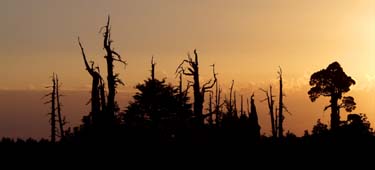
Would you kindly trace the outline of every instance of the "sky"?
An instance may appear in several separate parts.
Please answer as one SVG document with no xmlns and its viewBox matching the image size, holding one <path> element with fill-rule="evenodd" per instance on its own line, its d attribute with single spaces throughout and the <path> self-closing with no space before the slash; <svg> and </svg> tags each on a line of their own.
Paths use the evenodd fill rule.
<svg viewBox="0 0 375 170">
<path fill-rule="evenodd" d="M 277 87 L 277 73 L 279 66 L 283 69 L 284 83 L 286 96 L 285 101 L 291 114 L 286 117 L 286 128 L 299 135 L 303 135 L 303 130 L 311 128 L 318 118 L 322 118 L 328 124 L 329 113 L 322 111 L 329 99 L 320 98 L 314 103 L 310 102 L 307 93 L 309 89 L 308 82 L 311 74 L 324 68 L 334 61 L 338 61 L 348 75 L 355 79 L 357 83 L 348 94 L 354 96 L 358 104 L 357 113 L 366 113 L 372 123 L 375 123 L 374 107 L 375 99 L 370 94 L 374 92 L 375 70 L 375 0 L 283 0 L 193 0 L 189 1 L 175 0 L 66 0 L 62 1 L 52 0 L 0 0 L 0 20 L 2 27 L 0 33 L 0 75 L 2 79 L 0 83 L 0 125 L 0 136 L 25 137 L 48 137 L 48 119 L 46 115 L 48 108 L 40 99 L 46 86 L 51 83 L 50 77 L 54 71 L 63 83 L 63 88 L 71 96 L 66 98 L 65 109 L 72 125 L 78 125 L 82 115 L 88 113 L 89 109 L 85 104 L 89 98 L 91 78 L 85 70 L 77 40 L 79 36 L 86 51 L 86 55 L 105 71 L 105 61 L 100 28 L 106 24 L 107 15 L 111 16 L 113 46 L 129 64 L 124 68 L 121 64 L 114 67 L 126 84 L 118 89 L 122 95 L 120 105 L 125 107 L 137 83 L 141 82 L 149 76 L 151 55 L 155 58 L 157 65 L 156 76 L 172 83 L 176 81 L 175 71 L 178 64 L 197 48 L 199 56 L 202 83 L 211 77 L 210 65 L 215 64 L 219 79 L 224 91 L 229 89 L 231 80 L 235 80 L 235 87 L 239 94 L 249 96 L 254 92 L 256 96 L 263 132 L 269 135 L 269 129 L 266 104 L 258 102 L 265 96 L 258 88 L 267 88 L 270 84 Z M 13 109 L 16 102 L 25 107 Z M 25 117 L 32 117 L 34 122 L 27 122 Z M 31 126 L 41 127 L 33 131 Z M 32 110 L 28 106 L 36 106 Z"/>
</svg>

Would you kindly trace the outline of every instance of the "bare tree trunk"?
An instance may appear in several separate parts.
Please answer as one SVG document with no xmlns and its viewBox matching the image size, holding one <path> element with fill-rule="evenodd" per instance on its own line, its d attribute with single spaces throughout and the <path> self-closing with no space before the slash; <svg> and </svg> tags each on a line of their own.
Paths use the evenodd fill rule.
<svg viewBox="0 0 375 170">
<path fill-rule="evenodd" d="M 331 129 L 334 130 L 338 128 L 340 123 L 339 107 L 338 104 L 338 97 L 336 95 L 332 95 L 331 98 L 330 102 L 331 104 Z"/>
<path fill-rule="evenodd" d="M 121 56 L 116 52 L 112 49 L 111 45 L 113 41 L 111 40 L 110 25 L 110 17 L 108 17 L 107 24 L 104 28 L 105 29 L 104 34 L 104 40 L 103 44 L 106 51 L 106 57 L 105 55 L 107 66 L 107 78 L 108 88 L 107 105 L 106 109 L 109 123 L 114 123 L 115 119 L 115 110 L 116 106 L 115 104 L 116 86 L 118 83 L 123 84 L 120 79 L 119 79 L 117 74 L 115 75 L 113 71 L 114 67 L 113 63 L 114 61 L 118 61 L 124 64 L 126 64 L 121 58 Z M 114 57 L 116 56 L 117 58 Z"/>
<path fill-rule="evenodd" d="M 220 98 L 221 93 L 221 89 L 219 87 L 218 82 L 216 83 L 215 104 L 215 117 L 216 125 L 219 125 L 221 117 L 221 113 L 220 108 L 221 102 L 220 100 L 221 96 Z"/>
<path fill-rule="evenodd" d="M 153 58 L 152 56 L 151 65 L 151 78 L 154 82 L 155 78 L 155 64 L 156 64 L 153 59 Z"/>
<path fill-rule="evenodd" d="M 55 74 L 56 86 L 55 88 L 56 92 L 56 96 L 57 108 L 58 118 L 60 133 L 60 138 L 63 139 L 64 139 L 64 127 L 63 129 L 64 124 L 61 113 L 61 105 L 60 101 L 59 86 L 58 76 L 56 75 Z"/>
<path fill-rule="evenodd" d="M 194 51 L 194 61 L 188 54 L 188 60 L 183 60 L 181 64 L 178 67 L 176 72 L 179 72 L 185 74 L 183 75 L 192 76 L 193 78 L 194 104 L 194 116 L 197 124 L 204 124 L 203 114 L 203 110 L 204 96 L 206 92 L 214 86 L 217 80 L 214 72 L 214 81 L 211 80 L 206 83 L 204 83 L 202 87 L 200 86 L 199 75 L 198 55 L 195 49 Z M 187 67 L 188 72 L 184 69 L 183 64 L 186 63 L 190 66 Z"/>
<path fill-rule="evenodd" d="M 105 57 L 106 58 L 107 68 L 107 79 L 108 87 L 107 106 L 107 112 L 109 120 L 114 120 L 115 99 L 115 79 L 113 71 L 114 66 L 113 65 L 113 55 L 111 47 L 110 32 L 109 23 L 110 25 L 110 18 L 108 17 L 107 25 L 105 26 L 104 41 L 104 47 L 107 53 Z"/>
<path fill-rule="evenodd" d="M 103 121 L 99 118 L 100 116 L 98 115 L 103 113 L 101 113 L 100 104 L 100 90 L 102 83 L 102 78 L 99 72 L 99 70 L 95 70 L 93 61 L 91 67 L 90 66 L 88 63 L 84 50 L 80 41 L 78 37 L 79 46 L 80 46 L 84 62 L 86 69 L 91 76 L 92 78 L 91 98 L 91 116 L 92 122 L 93 124 L 97 124 L 99 121 Z"/>
<path fill-rule="evenodd" d="M 254 93 L 251 97 L 251 110 L 249 114 L 249 118 L 250 120 L 253 133 L 252 136 L 253 134 L 255 138 L 257 141 L 260 137 L 260 126 L 258 121 L 258 117 L 255 104 L 254 97 Z"/>
<path fill-rule="evenodd" d="M 194 82 L 193 86 L 194 94 L 194 116 L 198 117 L 198 118 L 202 117 L 203 109 L 204 98 L 202 97 L 200 89 L 199 72 L 198 60 L 198 56 L 196 52 L 196 50 L 194 50 L 195 60 L 193 66 L 192 64 L 193 71 L 194 69 L 193 78 Z"/>
<path fill-rule="evenodd" d="M 232 97 L 234 82 L 234 80 L 232 80 L 232 85 L 231 83 L 230 92 L 229 101 L 228 114 L 231 116 L 235 116 L 233 114 L 233 110 Z"/>
<path fill-rule="evenodd" d="M 269 91 L 261 89 L 264 93 L 265 92 L 267 98 L 264 100 L 267 100 L 268 105 L 269 109 L 271 122 L 272 134 L 273 138 L 276 138 L 277 136 L 277 130 L 275 126 L 275 121 L 273 108 L 274 102 L 272 92 L 272 87 L 271 85 Z"/>
<path fill-rule="evenodd" d="M 283 139 L 283 118 L 284 120 L 283 111 L 284 107 L 283 100 L 283 89 L 282 76 L 282 72 L 281 67 L 278 73 L 279 75 L 279 109 L 278 116 L 279 120 L 278 125 L 278 134 L 279 138 Z"/>
<path fill-rule="evenodd" d="M 56 93 L 55 95 L 56 89 L 55 90 L 56 86 L 55 74 L 53 74 L 52 82 L 53 82 L 51 97 L 51 142 L 54 143 L 56 142 L 56 118 L 55 107 L 56 109 L 55 104 L 55 99 Z"/>
</svg>

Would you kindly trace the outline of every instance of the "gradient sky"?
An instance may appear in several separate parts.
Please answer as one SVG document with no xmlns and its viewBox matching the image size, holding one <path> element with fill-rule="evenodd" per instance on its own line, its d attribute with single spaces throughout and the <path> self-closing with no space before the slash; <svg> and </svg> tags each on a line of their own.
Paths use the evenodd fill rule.
<svg viewBox="0 0 375 170">
<path fill-rule="evenodd" d="M 154 56 L 157 63 L 157 76 L 171 82 L 175 81 L 174 71 L 186 54 L 196 48 L 199 54 L 202 81 L 209 78 L 211 71 L 209 65 L 215 63 L 223 89 L 227 90 L 232 79 L 236 82 L 235 86 L 239 93 L 249 96 L 254 91 L 260 101 L 265 96 L 257 89 L 266 88 L 270 84 L 276 86 L 278 65 L 283 68 L 285 85 L 286 103 L 293 114 L 286 118 L 287 128 L 300 135 L 304 129 L 311 128 L 318 118 L 325 117 L 327 123 L 329 113 L 321 111 L 328 100 L 322 99 L 315 103 L 310 102 L 307 95 L 309 78 L 312 73 L 326 67 L 334 61 L 338 61 L 346 73 L 358 81 L 349 94 L 356 98 L 358 105 L 356 112 L 365 112 L 373 125 L 375 121 L 374 109 L 375 101 L 369 94 L 374 92 L 375 70 L 375 0 L 283 0 L 193 0 L 189 1 L 177 0 L 63 0 L 0 0 L 0 19 L 2 27 L 0 33 L 0 74 L 2 78 L 0 90 L 5 91 L 17 90 L 30 91 L 43 90 L 46 85 L 50 84 L 50 75 L 54 72 L 58 73 L 64 89 L 76 91 L 89 90 L 91 76 L 85 71 L 77 39 L 79 35 L 90 60 L 94 60 L 104 69 L 104 51 L 102 47 L 102 36 L 99 31 L 106 21 L 107 15 L 111 16 L 113 46 L 129 64 L 125 69 L 120 65 L 116 65 L 116 70 L 127 85 L 119 90 L 126 92 L 134 92 L 134 86 L 149 76 L 150 58 Z M 0 110 L 1 121 L 5 121 L 3 115 L 12 111 L 3 106 Z M 260 111 L 267 112 L 263 103 L 259 103 Z M 78 116 L 71 116 L 72 122 L 79 122 Z M 64 107 L 82 108 L 73 103 Z M 265 133 L 269 133 L 265 124 L 263 129 Z M 83 106 L 88 99 L 82 99 Z M 261 120 L 266 122 L 268 116 Z M 17 129 L 17 125 L 8 125 L 13 127 Z M 123 107 L 128 102 L 124 100 Z"/>
</svg>

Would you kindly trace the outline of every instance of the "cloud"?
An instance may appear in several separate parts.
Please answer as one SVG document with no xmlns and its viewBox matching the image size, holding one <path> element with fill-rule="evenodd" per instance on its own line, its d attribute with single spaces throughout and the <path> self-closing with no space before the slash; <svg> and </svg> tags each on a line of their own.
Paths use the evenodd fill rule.
<svg viewBox="0 0 375 170">
<path fill-rule="evenodd" d="M 367 74 L 365 76 L 367 80 L 367 81 L 372 82 L 375 80 L 375 75 L 371 75 Z"/>
<path fill-rule="evenodd" d="M 357 85 L 353 86 L 354 91 L 355 90 L 369 92 L 374 90 L 375 75 L 365 74 L 363 78 L 363 79 L 356 80 Z"/>
</svg>

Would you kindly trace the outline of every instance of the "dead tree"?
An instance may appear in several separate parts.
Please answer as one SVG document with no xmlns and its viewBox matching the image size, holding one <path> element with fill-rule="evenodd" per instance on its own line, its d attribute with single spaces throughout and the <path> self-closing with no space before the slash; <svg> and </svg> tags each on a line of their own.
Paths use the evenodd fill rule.
<svg viewBox="0 0 375 170">
<path fill-rule="evenodd" d="M 54 143 L 56 142 L 57 131 L 59 128 L 59 135 L 61 140 L 64 139 L 65 134 L 64 136 L 65 131 L 63 126 L 66 124 L 65 117 L 62 116 L 61 110 L 61 106 L 60 97 L 62 96 L 59 92 L 59 86 L 60 86 L 57 74 L 53 73 L 52 78 L 52 86 L 49 86 L 45 88 L 50 88 L 53 90 L 49 93 L 47 94 L 42 98 L 46 97 L 50 97 L 50 100 L 49 100 L 43 104 L 47 104 L 51 103 L 51 112 L 48 114 L 52 117 L 50 119 L 51 129 L 51 142 Z M 59 126 L 57 129 L 56 125 L 56 122 L 58 122 Z M 57 115 L 56 114 L 57 111 Z M 57 120 L 56 119 L 57 116 Z"/>
<path fill-rule="evenodd" d="M 102 78 L 99 72 L 99 67 L 94 68 L 94 62 L 91 62 L 91 67 L 88 63 L 84 50 L 80 41 L 78 37 L 79 46 L 80 46 L 84 62 L 86 69 L 91 76 L 92 78 L 91 99 L 91 114 L 92 124 L 97 124 L 100 120 L 101 107 L 100 109 L 101 105 L 103 111 L 105 107 L 105 100 L 103 92 L 104 94 L 104 83 Z"/>
<path fill-rule="evenodd" d="M 62 116 L 61 111 L 61 106 L 60 97 L 63 95 L 59 94 L 59 86 L 60 86 L 57 74 L 55 76 L 56 85 L 55 83 L 55 90 L 57 109 L 58 120 L 60 133 L 60 138 L 63 139 L 64 139 L 64 124 L 66 123 L 65 120 L 65 116 L 63 120 Z"/>
<path fill-rule="evenodd" d="M 156 62 L 155 64 L 154 60 L 152 55 L 151 64 L 151 78 L 154 82 L 155 78 L 155 68 Z"/>
<path fill-rule="evenodd" d="M 212 110 L 211 118 L 214 123 L 213 115 L 215 115 L 215 125 L 218 126 L 220 122 L 221 116 L 221 108 L 223 105 L 220 100 L 221 100 L 221 91 L 222 91 L 220 87 L 219 88 L 219 83 L 217 77 L 218 73 L 215 70 L 215 64 L 210 65 L 212 66 L 214 79 L 216 80 L 215 87 L 215 100 L 214 98 L 215 104 L 213 112 Z"/>
<path fill-rule="evenodd" d="M 254 98 L 254 94 L 252 94 L 251 99 L 251 110 L 249 114 L 249 118 L 251 127 L 252 135 L 256 138 L 254 139 L 259 139 L 260 137 L 260 126 L 258 122 L 258 117 L 255 104 Z"/>
<path fill-rule="evenodd" d="M 279 77 L 279 100 L 278 117 L 278 121 L 277 125 L 278 129 L 278 137 L 282 139 L 283 137 L 283 124 L 284 116 L 283 112 L 284 110 L 288 113 L 290 113 L 287 108 L 284 104 L 283 99 L 284 94 L 283 91 L 283 87 L 282 70 L 280 66 L 279 69 L 278 73 Z"/>
<path fill-rule="evenodd" d="M 267 98 L 261 101 L 267 101 L 268 106 L 269 110 L 270 118 L 271 118 L 271 122 L 272 134 L 273 138 L 277 138 L 277 129 L 275 125 L 274 110 L 273 112 L 274 102 L 273 98 L 274 96 L 272 94 L 272 87 L 270 84 L 270 88 L 269 91 L 263 89 L 259 89 L 261 90 L 265 93 L 266 97 Z"/>
<path fill-rule="evenodd" d="M 210 90 L 209 93 L 209 105 L 208 112 L 209 112 L 207 116 L 208 116 L 208 122 L 210 126 L 213 126 L 214 122 L 213 114 L 214 115 L 215 113 L 216 119 L 215 117 L 216 125 L 218 122 L 218 116 L 219 108 L 221 107 L 217 107 L 218 105 L 215 106 L 215 112 L 214 110 L 212 106 L 213 106 L 213 94 L 214 92 Z M 218 98 L 220 95 L 218 91 L 218 86 L 217 77 L 216 77 L 217 73 L 215 71 L 215 64 L 211 65 L 213 69 L 213 73 L 214 79 L 216 79 L 216 97 L 215 99 L 217 105 L 220 102 Z"/>
<path fill-rule="evenodd" d="M 56 84 L 55 75 L 53 72 L 52 79 L 52 86 L 49 86 L 45 88 L 50 88 L 52 89 L 50 93 L 47 94 L 42 98 L 46 97 L 50 97 L 50 100 L 47 101 L 43 104 L 47 104 L 51 103 L 51 112 L 49 114 L 51 117 L 50 116 L 51 134 L 51 142 L 54 143 L 56 142 L 56 123 L 56 105 L 55 101 L 56 93 Z"/>
<path fill-rule="evenodd" d="M 222 118 L 222 109 L 221 109 L 223 105 L 223 103 L 221 103 L 221 95 L 222 89 L 218 87 L 218 84 L 216 87 L 215 99 L 216 97 L 215 102 L 215 120 L 216 124 L 219 124 Z"/>
<path fill-rule="evenodd" d="M 279 106 L 278 119 L 279 117 L 278 128 L 279 138 L 283 138 L 283 118 L 284 120 L 283 111 L 283 107 L 284 109 L 283 102 L 283 93 L 282 88 L 283 90 L 282 77 L 282 72 L 281 67 L 279 71 L 278 70 L 279 78 Z"/>
<path fill-rule="evenodd" d="M 116 105 L 115 100 L 116 88 L 118 84 L 120 84 L 124 85 L 124 84 L 119 78 L 119 74 L 115 74 L 114 71 L 114 66 L 113 62 L 116 61 L 120 62 L 126 65 L 126 62 L 122 60 L 120 55 L 111 47 L 113 41 L 111 37 L 110 17 L 108 15 L 108 18 L 106 26 L 104 26 L 104 34 L 103 32 L 104 39 L 103 43 L 106 54 L 105 56 L 107 65 L 107 78 L 108 88 L 107 105 L 106 110 L 109 122 L 110 121 L 114 121 L 115 119 L 115 111 Z"/>
<path fill-rule="evenodd" d="M 229 100 L 227 98 L 225 102 L 226 103 L 227 111 L 229 116 L 232 117 L 234 116 L 234 105 L 232 101 L 233 95 L 232 97 L 233 93 L 234 81 L 233 79 L 232 82 L 230 89 Z"/>
<path fill-rule="evenodd" d="M 55 91 L 56 83 L 55 78 L 53 73 L 53 77 L 52 81 L 53 83 L 51 97 L 51 120 L 50 118 L 51 122 L 51 142 L 55 143 L 56 139 L 56 118 L 55 101 L 55 94 L 56 96 Z"/>
<path fill-rule="evenodd" d="M 204 94 L 214 86 L 217 80 L 216 81 L 216 76 L 214 76 L 214 80 L 211 79 L 207 82 L 200 86 L 199 76 L 198 55 L 195 49 L 194 51 L 195 59 L 193 60 L 188 53 L 188 59 L 183 60 L 179 66 L 177 68 L 176 73 L 181 73 L 184 75 L 193 77 L 193 81 L 194 101 L 194 117 L 196 118 L 197 122 L 198 123 L 202 124 L 204 123 L 203 112 Z M 185 62 L 187 66 L 185 68 L 184 66 Z"/>
</svg>

